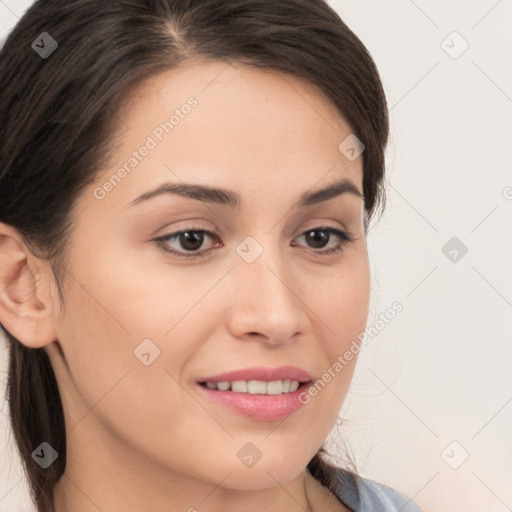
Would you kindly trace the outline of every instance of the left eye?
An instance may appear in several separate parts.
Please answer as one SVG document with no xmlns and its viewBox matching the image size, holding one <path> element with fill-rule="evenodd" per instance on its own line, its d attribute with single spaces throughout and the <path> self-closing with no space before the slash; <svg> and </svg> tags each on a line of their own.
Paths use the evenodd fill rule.
<svg viewBox="0 0 512 512">
<path fill-rule="evenodd" d="M 330 241 L 333 234 L 339 239 L 338 245 L 327 250 L 318 252 L 323 255 L 341 251 L 345 245 L 354 240 L 351 234 L 345 231 L 330 227 L 316 227 L 305 232 L 298 238 L 303 237 L 311 243 L 313 243 L 313 248 L 319 248 L 318 245 L 322 246 Z"/>
<path fill-rule="evenodd" d="M 199 251 L 204 242 L 205 238 L 211 238 L 220 241 L 220 236 L 218 233 L 202 229 L 186 229 L 155 239 L 155 242 L 165 251 L 180 257 L 202 257 L 209 253 L 212 248 Z M 330 227 L 317 227 L 308 230 L 301 234 L 298 238 L 305 237 L 306 242 L 312 244 L 312 248 L 317 249 L 322 248 L 330 242 L 333 234 L 339 240 L 338 244 L 331 248 L 321 251 L 313 251 L 317 254 L 323 255 L 335 253 L 342 251 L 345 245 L 353 241 L 352 235 L 348 232 Z M 179 242 L 182 250 L 171 249 L 170 246 L 173 247 L 169 242 Z M 221 246 L 220 242 L 217 246 Z"/>
</svg>

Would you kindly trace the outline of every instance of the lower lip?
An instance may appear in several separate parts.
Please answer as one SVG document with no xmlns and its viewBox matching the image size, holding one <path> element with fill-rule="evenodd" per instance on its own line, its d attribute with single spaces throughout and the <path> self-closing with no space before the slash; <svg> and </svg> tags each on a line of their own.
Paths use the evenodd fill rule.
<svg viewBox="0 0 512 512">
<path fill-rule="evenodd" d="M 311 383 L 307 383 L 300 386 L 296 391 L 277 395 L 265 395 L 259 394 L 239 393 L 228 391 L 212 390 L 197 383 L 197 387 L 211 399 L 237 412 L 256 420 L 267 421 L 274 421 L 282 419 L 299 410 L 304 404 L 299 400 L 299 396 L 308 389 Z"/>
</svg>

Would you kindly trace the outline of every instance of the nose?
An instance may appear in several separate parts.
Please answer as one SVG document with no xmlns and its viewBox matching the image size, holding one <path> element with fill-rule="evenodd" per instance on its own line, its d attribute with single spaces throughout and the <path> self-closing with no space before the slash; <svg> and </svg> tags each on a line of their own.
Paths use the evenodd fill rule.
<svg viewBox="0 0 512 512">
<path fill-rule="evenodd" d="M 239 339 L 259 339 L 270 345 L 292 344 L 300 334 L 304 333 L 307 326 L 306 306 L 296 281 L 294 287 L 294 272 L 279 253 L 265 249 L 261 255 L 250 264 L 241 259 L 236 261 L 234 269 L 231 273 L 232 285 L 231 308 L 228 314 L 228 328 L 233 336 Z"/>
</svg>

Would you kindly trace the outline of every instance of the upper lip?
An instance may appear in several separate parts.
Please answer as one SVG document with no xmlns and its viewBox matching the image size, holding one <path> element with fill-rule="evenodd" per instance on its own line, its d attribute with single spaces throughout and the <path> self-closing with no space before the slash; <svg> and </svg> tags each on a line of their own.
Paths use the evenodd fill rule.
<svg viewBox="0 0 512 512">
<path fill-rule="evenodd" d="M 198 382 L 210 382 L 214 383 L 221 382 L 246 381 L 253 380 L 264 381 L 268 382 L 282 380 L 292 380 L 302 382 L 308 382 L 312 380 L 312 376 L 305 370 L 291 366 L 282 366 L 277 368 L 263 367 L 257 367 L 241 369 L 199 379 Z"/>
</svg>

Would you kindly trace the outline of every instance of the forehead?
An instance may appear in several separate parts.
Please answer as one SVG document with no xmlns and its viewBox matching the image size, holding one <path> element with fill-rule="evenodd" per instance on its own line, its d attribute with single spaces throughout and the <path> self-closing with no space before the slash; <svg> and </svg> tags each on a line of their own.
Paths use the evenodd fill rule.
<svg viewBox="0 0 512 512">
<path fill-rule="evenodd" d="M 339 151 L 339 144 L 351 134 L 350 127 L 326 97 L 308 82 L 278 71 L 258 69 L 244 65 L 217 61 L 187 62 L 144 81 L 129 95 L 116 114 L 117 123 L 115 156 L 103 178 L 122 165 L 130 173 L 111 195 L 130 202 L 134 193 L 151 184 L 182 180 L 237 189 L 241 195 L 250 195 L 262 187 L 273 187 L 291 191 L 295 182 L 304 191 L 322 180 L 321 186 L 348 176 L 361 190 L 362 178 L 362 157 L 352 162 Z M 130 169 L 126 164 L 143 145 L 151 146 L 151 150 Z"/>
<path fill-rule="evenodd" d="M 276 101 L 285 109 L 290 106 L 297 108 L 299 102 L 304 104 L 299 108 L 302 116 L 307 106 L 310 113 L 320 117 L 332 129 L 337 122 L 344 122 L 343 118 L 327 96 L 314 84 L 302 78 L 274 69 L 254 67 L 234 61 L 229 62 L 197 58 L 184 61 L 178 66 L 142 81 L 127 96 L 120 109 L 119 115 L 126 121 L 128 117 L 140 117 L 148 113 L 147 107 L 154 105 L 171 107 L 193 94 L 203 105 L 222 104 L 249 110 L 262 107 L 261 100 L 271 109 L 272 100 Z M 249 103 L 245 103 L 248 98 L 254 99 Z"/>
</svg>

